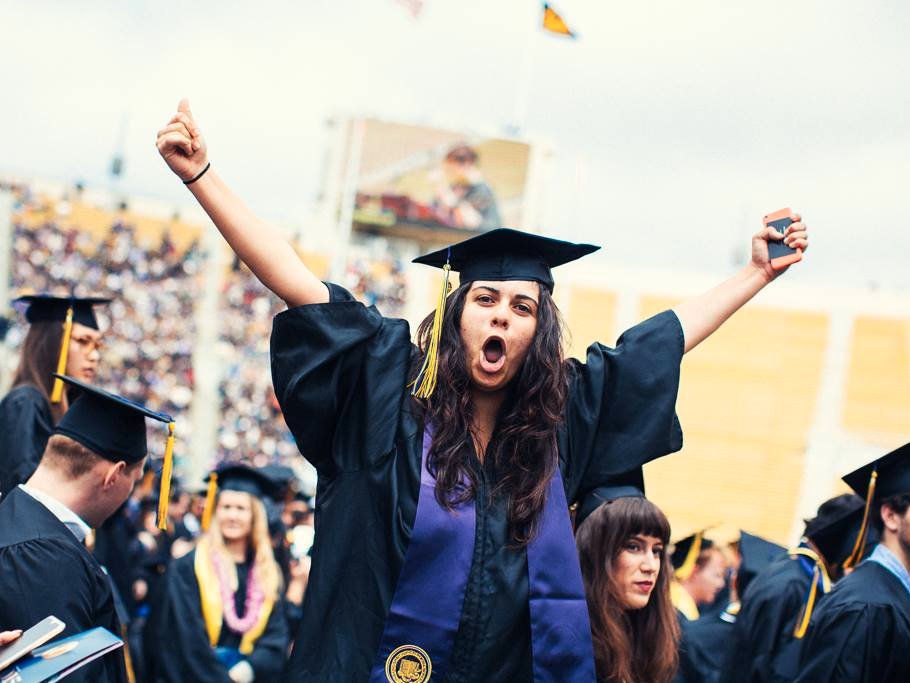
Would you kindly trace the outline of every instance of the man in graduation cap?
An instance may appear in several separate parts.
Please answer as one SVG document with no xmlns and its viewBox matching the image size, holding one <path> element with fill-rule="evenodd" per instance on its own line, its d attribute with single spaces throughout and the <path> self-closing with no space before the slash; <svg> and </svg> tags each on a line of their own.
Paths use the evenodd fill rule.
<svg viewBox="0 0 910 683">
<path fill-rule="evenodd" d="M 68 408 L 68 397 L 61 380 L 54 378 L 53 372 L 63 373 L 89 383 L 93 381 L 100 358 L 101 333 L 93 307 L 111 301 L 99 298 L 60 297 L 48 295 L 30 295 L 17 298 L 12 305 L 23 311 L 30 326 L 21 346 L 19 363 L 12 382 L 12 388 L 0 403 L 0 494 L 5 494 L 30 477 L 37 467 L 53 428 Z"/>
<path fill-rule="evenodd" d="M 453 681 L 591 680 L 594 676 L 590 629 L 567 507 L 609 477 L 681 448 L 682 436 L 675 410 L 680 359 L 776 276 L 768 257 L 769 240 L 806 248 L 806 227 L 796 215 L 785 236 L 768 227 L 753 237 L 753 260 L 725 284 L 627 330 L 615 348 L 592 344 L 585 363 L 565 360 L 552 269 L 598 249 L 507 229 L 496 229 L 416 260 L 443 269 L 444 277 L 436 309 L 418 329 L 414 346 L 407 321 L 390 319 L 359 303 L 343 288 L 322 282 L 303 264 L 283 235 L 251 213 L 209 165 L 205 143 L 185 100 L 158 136 L 157 146 L 166 163 L 187 184 L 236 253 L 257 277 L 290 307 L 275 318 L 271 343 L 273 383 L 285 418 L 301 452 L 318 470 L 315 542 L 303 620 L 292 655 L 289 678 L 295 681 Z M 448 294 L 449 272 L 460 271 L 460 286 Z"/>
<path fill-rule="evenodd" d="M 172 425 L 171 418 L 128 400 L 68 377 L 61 379 L 82 391 L 54 430 L 35 473 L 0 501 L 0 623 L 27 629 L 51 614 L 65 622 L 64 637 L 101 625 L 119 637 L 121 633 L 108 576 L 84 544 L 90 529 L 99 525 L 125 501 L 142 474 L 147 452 L 145 417 Z M 122 652 L 104 657 L 74 674 L 72 680 L 97 681 L 126 681 Z"/>
<path fill-rule="evenodd" d="M 734 644 L 730 650 L 736 654 L 727 661 L 724 680 L 754 682 L 791 681 L 796 674 L 804 636 L 814 609 L 830 588 L 832 582 L 842 575 L 842 566 L 851 554 L 855 540 L 861 529 L 864 503 L 857 495 L 843 494 L 824 502 L 818 509 L 815 517 L 807 521 L 802 539 L 797 546 L 782 554 L 756 575 L 747 590 L 741 592 L 741 607 L 730 637 Z"/>
<path fill-rule="evenodd" d="M 801 656 L 797 683 L 874 681 L 878 683 L 896 683 L 910 681 L 910 443 L 844 476 L 843 480 L 867 502 L 863 527 L 855 542 L 851 559 L 857 561 L 862 557 L 868 523 L 880 533 L 880 540 L 870 555 L 836 586 L 814 612 Z"/>
</svg>

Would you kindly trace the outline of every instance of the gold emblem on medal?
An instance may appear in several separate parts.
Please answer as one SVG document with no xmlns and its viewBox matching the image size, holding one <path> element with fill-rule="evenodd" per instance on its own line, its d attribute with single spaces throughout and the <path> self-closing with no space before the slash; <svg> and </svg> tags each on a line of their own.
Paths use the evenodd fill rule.
<svg viewBox="0 0 910 683">
<path fill-rule="evenodd" d="M 413 645 L 403 645 L 392 651 L 386 660 L 385 671 L 388 683 L 425 683 L 429 681 L 432 670 L 432 665 L 428 654 L 422 649 Z"/>
</svg>

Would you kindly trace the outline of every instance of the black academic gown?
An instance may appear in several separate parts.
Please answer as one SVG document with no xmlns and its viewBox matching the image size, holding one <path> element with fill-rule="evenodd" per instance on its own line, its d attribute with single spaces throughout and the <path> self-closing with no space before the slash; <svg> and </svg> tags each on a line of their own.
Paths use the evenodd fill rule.
<svg viewBox="0 0 910 683">
<path fill-rule="evenodd" d="M 275 316 L 271 345 L 273 382 L 285 417 L 301 452 L 318 470 L 315 534 L 310 577 L 289 671 L 289 680 L 348 683 L 368 680 L 408 545 L 417 507 L 423 428 L 407 388 L 414 356 L 407 322 L 387 318 L 355 301 L 345 290 L 330 284 L 330 303 L 296 307 Z M 665 312 L 627 331 L 615 349 L 592 344 L 585 364 L 573 362 L 570 395 L 558 436 L 559 463 L 570 504 L 613 475 L 682 447 L 682 433 L 674 412 L 684 337 L 676 314 Z M 506 500 L 491 494 L 500 475 L 490 457 L 480 466 L 472 451 L 465 457 L 478 473 L 475 544 L 460 621 L 446 680 L 520 683 L 531 680 L 531 652 L 526 551 L 510 548 Z"/>
<path fill-rule="evenodd" d="M 730 636 L 736 620 L 734 610 L 729 605 L 723 612 L 704 615 L 693 621 L 683 620 L 681 624 L 680 661 L 678 673 L 674 679 L 674 683 L 717 683 L 721 678 L 721 673 L 727 656 L 730 651 L 731 640 Z"/>
<path fill-rule="evenodd" d="M 4 495 L 20 484 L 26 482 L 37 468 L 54 426 L 50 405 L 45 397 L 34 385 L 20 385 L 8 393 L 0 403 L 0 486 L 0 494 Z"/>
<path fill-rule="evenodd" d="M 153 680 L 174 683 L 189 681 L 196 683 L 231 683 L 227 670 L 216 657 L 210 644 L 202 614 L 200 592 L 194 569 L 196 550 L 172 562 L 167 572 L 159 602 L 154 606 L 145 637 L 146 657 L 152 659 Z M 272 610 L 263 633 L 256 642 L 252 653 L 244 657 L 253 668 L 256 683 L 267 683 L 278 680 L 285 664 L 287 649 L 290 639 L 282 603 L 279 599 Z M 243 616 L 248 566 L 238 566 L 238 589 L 235 595 L 235 608 L 239 616 Z M 240 646 L 241 636 L 223 626 L 217 646 L 236 648 Z"/>
<path fill-rule="evenodd" d="M 121 632 L 115 609 L 109 578 L 93 556 L 65 525 L 43 505 L 21 489 L 17 488 L 0 500 L 0 628 L 28 628 L 50 615 L 58 616 L 66 625 L 60 637 L 77 634 L 91 628 L 102 626 L 118 637 Z M 122 649 L 118 649 L 83 667 L 70 676 L 67 681 L 93 683 L 118 683 L 127 681 Z"/>
<path fill-rule="evenodd" d="M 876 562 L 864 561 L 856 570 L 839 582 L 813 615 L 802 653 L 798 683 L 905 683 L 910 680 L 910 593 L 893 573 Z"/>
<path fill-rule="evenodd" d="M 725 682 L 758 683 L 792 681 L 798 670 L 800 650 L 804 641 L 796 639 L 793 634 L 797 619 L 804 604 L 811 579 L 797 559 L 785 556 L 776 560 L 750 582 L 743 598 L 741 608 L 732 631 L 731 655 L 725 664 L 721 680 Z M 816 610 L 824 598 L 820 590 L 817 594 Z"/>
</svg>

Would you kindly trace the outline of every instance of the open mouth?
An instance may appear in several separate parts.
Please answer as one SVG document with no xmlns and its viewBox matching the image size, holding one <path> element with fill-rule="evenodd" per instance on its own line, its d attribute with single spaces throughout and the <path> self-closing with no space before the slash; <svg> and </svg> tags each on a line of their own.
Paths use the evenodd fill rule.
<svg viewBox="0 0 910 683">
<path fill-rule="evenodd" d="M 490 337 L 484 344 L 482 348 L 482 361 L 481 365 L 484 371 L 489 372 L 495 372 L 503 367 L 505 359 L 505 347 L 504 342 L 501 338 Z"/>
</svg>

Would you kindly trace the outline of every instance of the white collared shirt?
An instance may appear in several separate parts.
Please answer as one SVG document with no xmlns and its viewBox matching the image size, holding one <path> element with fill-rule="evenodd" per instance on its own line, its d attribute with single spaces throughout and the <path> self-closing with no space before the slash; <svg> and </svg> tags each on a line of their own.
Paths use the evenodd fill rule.
<svg viewBox="0 0 910 683">
<path fill-rule="evenodd" d="M 83 543 L 92 529 L 74 512 L 69 508 L 51 496 L 43 492 L 28 487 L 24 484 L 20 484 L 19 487 L 28 494 L 42 504 L 70 530 L 81 544 Z"/>
</svg>

